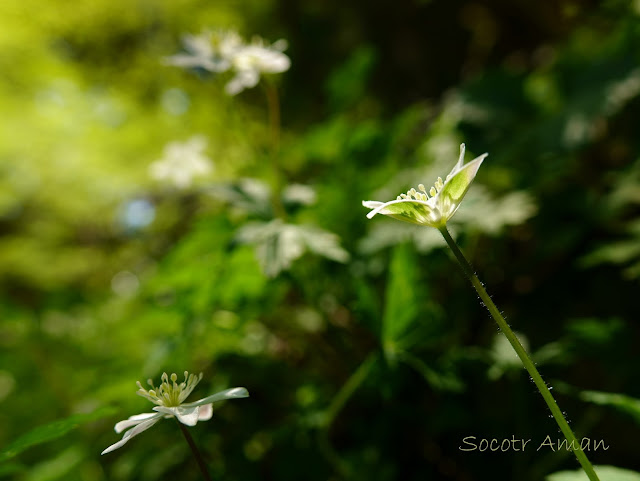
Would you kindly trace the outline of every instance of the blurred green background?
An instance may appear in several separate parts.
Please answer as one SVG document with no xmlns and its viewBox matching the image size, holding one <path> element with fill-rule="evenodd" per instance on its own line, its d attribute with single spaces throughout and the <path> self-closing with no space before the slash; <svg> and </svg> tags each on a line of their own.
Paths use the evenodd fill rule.
<svg viewBox="0 0 640 481">
<path fill-rule="evenodd" d="M 461 452 L 462 438 L 531 438 L 536 445 L 559 432 L 544 403 L 446 250 L 438 232 L 380 217 L 368 221 L 361 200 L 386 200 L 450 171 L 462 141 L 471 155 L 490 154 L 450 227 L 494 299 L 530 350 L 579 438 L 603 439 L 610 449 L 588 452 L 593 463 L 640 471 L 639 279 L 640 275 L 640 1 L 576 2 L 398 0 L 394 2 L 355 0 L 144 1 L 98 0 L 80 2 L 9 0 L 0 5 L 0 477 L 28 481 L 201 479 L 177 426 L 166 420 L 106 457 L 99 452 L 119 439 L 112 424 L 152 407 L 135 393 L 137 380 L 158 379 L 162 372 L 205 372 L 192 400 L 231 386 L 246 386 L 252 397 L 216 406 L 213 419 L 190 430 L 206 457 L 215 480 L 541 480 L 551 473 L 579 468 L 571 453 L 546 450 L 502 453 Z M 291 69 L 231 98 L 223 92 L 228 78 L 167 66 L 162 59 L 181 51 L 181 36 L 207 28 L 237 29 L 245 38 L 287 39 Z M 200 144 L 213 169 L 182 187 L 152 177 L 150 165 L 166 156 L 166 147 L 190 141 Z M 273 150 L 265 85 L 278 89 L 282 123 L 279 152 Z"/>
</svg>

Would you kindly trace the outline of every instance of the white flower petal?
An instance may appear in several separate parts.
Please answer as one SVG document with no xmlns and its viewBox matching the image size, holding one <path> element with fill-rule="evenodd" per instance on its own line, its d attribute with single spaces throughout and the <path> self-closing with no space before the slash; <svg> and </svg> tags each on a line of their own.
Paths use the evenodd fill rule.
<svg viewBox="0 0 640 481">
<path fill-rule="evenodd" d="M 134 415 L 125 420 L 119 422 L 115 425 L 114 429 L 116 433 L 120 433 L 125 430 L 132 426 L 139 424 L 146 420 L 151 418 L 157 416 L 157 413 L 144 413 L 142 414 Z"/>
<path fill-rule="evenodd" d="M 162 414 L 156 414 L 155 416 L 148 419 L 142 422 L 130 430 L 126 431 L 122 439 L 118 442 L 110 446 L 104 450 L 101 454 L 103 455 L 113 451 L 121 447 L 125 444 L 132 438 L 137 435 L 153 426 L 155 424 L 162 418 Z"/>
<path fill-rule="evenodd" d="M 363 206 L 364 206 L 370 209 L 376 209 L 384 204 L 383 202 L 377 201 L 364 201 L 362 202 Z M 370 219 L 369 215 L 368 216 Z"/>
<path fill-rule="evenodd" d="M 225 92 L 229 95 L 234 96 L 243 91 L 245 87 L 240 77 L 236 75 L 234 78 L 225 85 Z"/>
<path fill-rule="evenodd" d="M 212 418 L 213 414 L 212 404 L 206 404 L 201 406 L 200 405 L 198 421 L 206 421 Z"/>
<path fill-rule="evenodd" d="M 190 407 L 199 406 L 229 399 L 242 398 L 249 397 L 249 394 L 246 388 L 242 387 L 237 387 L 235 388 L 231 388 L 199 400 L 192 403 L 188 403 L 181 405 L 184 407 Z M 158 410 L 155 407 L 154 410 Z"/>
<path fill-rule="evenodd" d="M 282 52 L 288 48 L 288 41 L 285 39 L 279 39 L 272 44 L 271 47 L 276 50 Z"/>
<path fill-rule="evenodd" d="M 150 165 L 149 170 L 151 176 L 155 179 L 161 181 L 168 181 L 178 188 L 182 189 L 190 187 L 195 177 L 208 174 L 213 170 L 212 161 L 203 153 L 207 146 L 207 140 L 202 136 L 196 135 L 184 142 L 170 142 L 165 146 L 163 157 Z"/>
<path fill-rule="evenodd" d="M 199 419 L 199 414 L 200 406 L 189 406 L 181 405 L 179 406 L 171 407 L 157 406 L 153 408 L 155 411 L 173 416 L 174 416 L 182 423 L 189 426 L 193 426 L 196 425 Z"/>
<path fill-rule="evenodd" d="M 463 142 L 460 146 L 460 153 L 458 161 L 454 167 L 453 172 L 449 175 L 452 175 L 455 171 L 459 170 L 463 167 L 464 163 L 464 159 L 466 148 L 465 144 Z"/>
</svg>

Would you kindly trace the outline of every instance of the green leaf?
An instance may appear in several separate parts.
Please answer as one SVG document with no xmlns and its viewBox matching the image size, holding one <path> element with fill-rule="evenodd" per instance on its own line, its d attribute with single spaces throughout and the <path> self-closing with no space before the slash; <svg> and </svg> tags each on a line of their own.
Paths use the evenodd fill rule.
<svg viewBox="0 0 640 481">
<path fill-rule="evenodd" d="M 599 477 L 600 481 L 640 481 L 640 473 L 612 466 L 608 466 L 594 466 L 594 469 Z M 551 474 L 546 477 L 546 481 L 589 481 L 586 473 L 581 469 L 573 471 L 563 471 Z"/>
<path fill-rule="evenodd" d="M 43 461 L 31 467 L 24 481 L 54 481 L 69 478 L 70 473 L 77 469 L 79 465 L 86 456 L 82 449 L 77 446 L 72 446 L 59 453 L 53 458 Z"/>
<path fill-rule="evenodd" d="M 365 45 L 355 49 L 348 59 L 333 72 L 331 74 L 327 82 L 327 90 L 330 105 L 336 110 L 342 110 L 357 103 L 361 99 L 365 96 L 367 87 L 367 82 L 375 65 L 377 56 L 376 51 L 373 47 Z"/>
<path fill-rule="evenodd" d="M 113 415 L 116 410 L 111 407 L 105 407 L 88 414 L 76 414 L 62 420 L 58 420 L 45 425 L 36 427 L 27 433 L 21 436 L 0 452 L 0 462 L 13 458 L 30 447 L 54 440 L 63 436 L 80 425 L 107 417 Z"/>
<path fill-rule="evenodd" d="M 17 463 L 3 463 L 0 467 L 0 478 L 5 477 L 12 475 L 16 475 L 18 473 L 26 471 L 27 467 Z"/>
<path fill-rule="evenodd" d="M 394 353 L 398 348 L 397 343 L 417 317 L 418 311 L 417 307 L 418 297 L 415 289 L 418 284 L 417 260 L 412 246 L 408 244 L 402 244 L 395 247 L 393 251 L 385 297 L 385 305 L 382 328 L 382 342 L 387 357 L 393 357 Z M 426 288 L 422 285 L 421 289 Z"/>
<path fill-rule="evenodd" d="M 632 416 L 636 422 L 640 424 L 640 399 L 633 398 L 628 396 L 616 393 L 610 393 L 595 391 L 582 391 L 579 396 L 582 400 L 604 406 L 609 406 Z"/>
<path fill-rule="evenodd" d="M 433 367 L 418 357 L 411 354 L 407 351 L 400 353 L 399 358 L 417 371 L 433 389 L 440 391 L 459 392 L 464 391 L 465 387 L 464 383 L 456 374 L 450 364 L 445 360 L 438 360 L 437 365 Z"/>
</svg>

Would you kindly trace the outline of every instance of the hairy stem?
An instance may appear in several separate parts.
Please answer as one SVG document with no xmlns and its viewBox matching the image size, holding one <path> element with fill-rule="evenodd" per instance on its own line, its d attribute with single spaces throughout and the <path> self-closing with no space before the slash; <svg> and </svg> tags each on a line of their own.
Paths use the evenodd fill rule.
<svg viewBox="0 0 640 481">
<path fill-rule="evenodd" d="M 482 301 L 497 324 L 510 343 L 544 399 L 557 423 L 590 481 L 600 481 L 594 469 L 574 434 L 546 384 L 526 351 L 490 297 L 468 261 L 458 247 L 445 226 L 440 229 L 440 231 L 463 271 L 474 287 Z"/>
</svg>

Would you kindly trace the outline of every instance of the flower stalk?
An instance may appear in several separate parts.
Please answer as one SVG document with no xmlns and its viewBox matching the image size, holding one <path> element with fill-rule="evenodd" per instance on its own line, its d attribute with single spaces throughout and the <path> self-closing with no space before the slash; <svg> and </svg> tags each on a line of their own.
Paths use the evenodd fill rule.
<svg viewBox="0 0 640 481">
<path fill-rule="evenodd" d="M 363 205 L 371 210 L 367 215 L 368 219 L 381 214 L 406 222 L 436 228 L 440 231 L 463 271 L 477 292 L 482 301 L 510 343 L 534 382 L 551 411 L 553 416 L 590 481 L 599 481 L 598 476 L 564 417 L 549 389 L 526 351 L 486 291 L 483 285 L 447 230 L 447 223 L 455 213 L 467 192 L 487 154 L 482 155 L 468 163 L 464 164 L 465 145 L 461 143 L 459 160 L 444 181 L 440 177 L 428 191 L 421 183 L 417 189 L 411 189 L 405 194 L 401 194 L 394 200 L 385 202 L 375 201 L 363 201 Z"/>
<path fill-rule="evenodd" d="M 268 80 L 264 83 L 264 87 L 267 104 L 270 141 L 269 158 L 271 163 L 273 179 L 272 180 L 272 206 L 276 216 L 282 219 L 286 219 L 286 211 L 282 202 L 281 196 L 283 187 L 282 174 L 279 157 L 281 126 L 281 114 L 279 97 L 276 85 L 272 82 Z"/>
<path fill-rule="evenodd" d="M 464 273 L 473 286 L 492 317 L 508 340 L 546 402 L 553 416 L 569 444 L 573 449 L 575 455 L 590 481 L 600 481 L 593 467 L 557 404 L 554 398 L 525 349 L 498 309 L 474 271 L 471 265 L 464 256 L 451 236 L 445 225 L 438 228 Z"/>
<path fill-rule="evenodd" d="M 205 462 L 203 458 L 187 428 L 182 423 L 178 422 L 177 423 L 182 433 L 194 456 L 205 481 L 212 481 Z"/>
</svg>

